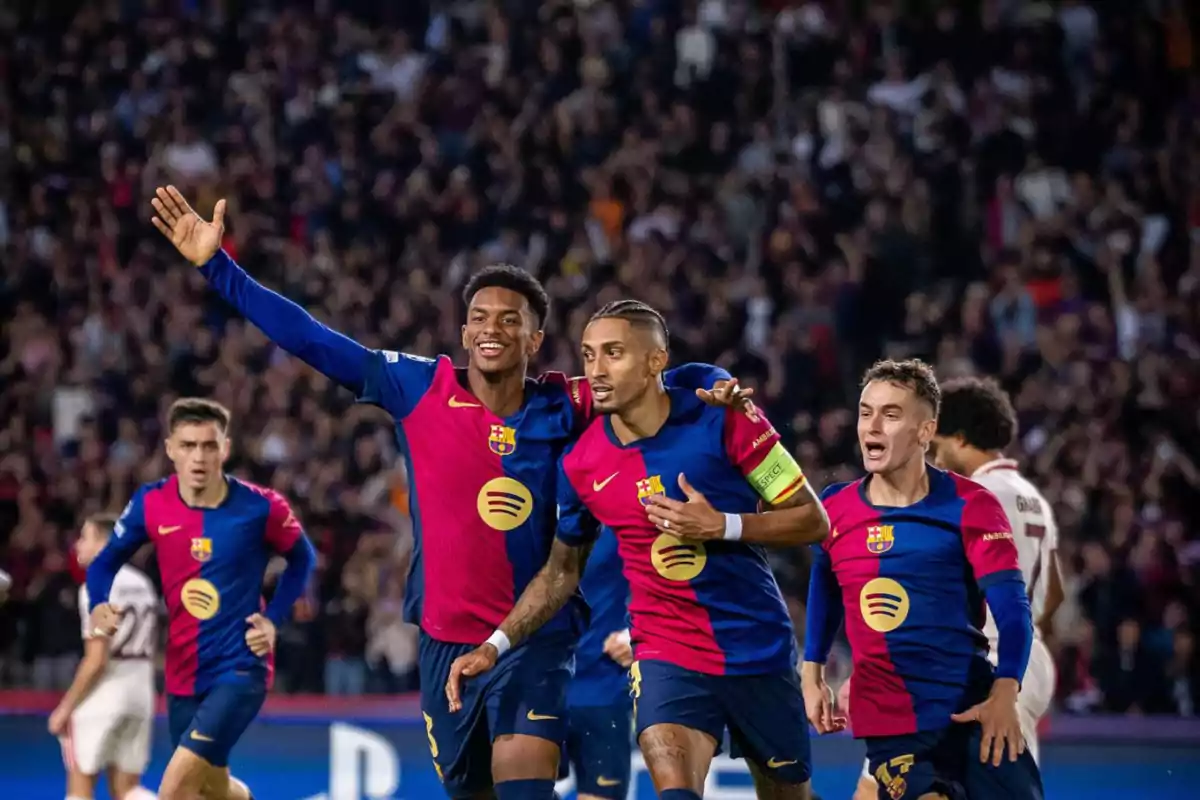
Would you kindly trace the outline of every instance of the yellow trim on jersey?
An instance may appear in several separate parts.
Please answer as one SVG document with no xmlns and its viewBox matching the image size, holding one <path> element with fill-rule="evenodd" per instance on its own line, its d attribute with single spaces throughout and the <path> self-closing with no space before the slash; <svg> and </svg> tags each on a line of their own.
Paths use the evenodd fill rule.
<svg viewBox="0 0 1200 800">
<path fill-rule="evenodd" d="M 797 462 L 780 442 L 776 442 L 756 468 L 750 472 L 747 478 L 757 493 L 770 505 L 776 505 L 785 501 L 792 496 L 806 484 L 806 478 Z"/>
</svg>

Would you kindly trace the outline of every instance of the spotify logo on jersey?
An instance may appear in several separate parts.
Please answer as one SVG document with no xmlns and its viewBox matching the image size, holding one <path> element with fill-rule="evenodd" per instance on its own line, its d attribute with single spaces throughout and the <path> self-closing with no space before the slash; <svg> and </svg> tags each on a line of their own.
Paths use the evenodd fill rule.
<svg viewBox="0 0 1200 800">
<path fill-rule="evenodd" d="M 530 515 L 533 503 L 530 491 L 522 483 L 507 477 L 489 480 L 481 489 L 477 498 L 477 510 L 482 520 L 491 528 L 502 531 L 509 531 L 524 523 Z"/>
<path fill-rule="evenodd" d="M 876 578 L 866 583 L 860 593 L 860 607 L 862 616 L 868 627 L 875 631 L 885 633 L 895 630 L 905 621 L 909 612 L 910 602 L 906 590 L 897 582 L 887 578 Z"/>
<path fill-rule="evenodd" d="M 689 581 L 701 573 L 707 563 L 707 553 L 703 543 L 687 541 L 666 533 L 658 536 L 652 544 L 651 555 L 653 566 L 660 576 L 671 581 Z"/>
</svg>

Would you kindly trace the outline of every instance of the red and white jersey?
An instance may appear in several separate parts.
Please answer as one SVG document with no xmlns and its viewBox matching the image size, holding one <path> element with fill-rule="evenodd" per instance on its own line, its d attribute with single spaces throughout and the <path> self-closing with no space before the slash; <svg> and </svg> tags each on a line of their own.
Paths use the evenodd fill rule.
<svg viewBox="0 0 1200 800">
<path fill-rule="evenodd" d="M 150 579 L 138 569 L 126 564 L 120 569 L 113 582 L 109 602 L 125 612 L 119 627 L 109 640 L 110 659 L 100 680 L 75 711 L 76 716 L 103 715 L 153 715 L 155 702 L 155 664 L 157 655 L 160 608 L 160 599 Z M 83 639 L 92 637 L 87 589 L 85 584 L 78 590 Z"/>
<path fill-rule="evenodd" d="M 1019 472 L 1015 460 L 997 459 L 984 464 L 970 476 L 972 480 L 982 485 L 998 498 L 1012 527 L 1013 540 L 1018 551 L 1019 563 L 1029 596 L 1033 619 L 1038 621 L 1044 609 L 1051 552 L 1058 548 L 1058 534 L 1053 512 L 1043 495 Z M 996 626 L 989 610 L 984 631 L 994 654 L 998 636 Z"/>
</svg>

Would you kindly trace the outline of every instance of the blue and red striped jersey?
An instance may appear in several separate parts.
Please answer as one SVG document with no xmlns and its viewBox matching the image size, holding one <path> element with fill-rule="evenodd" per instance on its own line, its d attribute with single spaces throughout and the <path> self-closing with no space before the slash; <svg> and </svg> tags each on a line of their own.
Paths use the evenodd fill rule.
<svg viewBox="0 0 1200 800">
<path fill-rule="evenodd" d="M 577 644 L 575 674 L 568 688 L 568 705 L 578 707 L 613 706 L 631 703 L 628 671 L 603 652 L 605 643 L 611 633 L 629 629 L 629 585 L 624 576 L 616 536 L 611 530 L 603 529 L 592 548 L 579 587 L 590 612 L 588 627 Z"/>
<path fill-rule="evenodd" d="M 760 674 L 794 667 L 796 655 L 792 624 L 763 548 L 741 542 L 684 540 L 656 529 L 648 519 L 644 504 L 655 494 L 686 501 L 677 481 L 681 473 L 719 512 L 754 513 L 760 498 L 748 479 L 767 459 L 780 437 L 759 411 L 709 407 L 687 392 L 670 389 L 670 416 L 656 435 L 623 446 L 617 438 L 607 417 L 594 420 L 560 464 L 558 538 L 574 546 L 596 538 L 599 523 L 615 530 L 625 573 L 631 588 L 631 629 L 636 658 L 669 662 L 705 674 Z"/>
<path fill-rule="evenodd" d="M 854 668 L 850 699 L 855 737 L 892 736 L 939 729 L 949 725 L 951 715 L 984 698 L 991 684 L 994 671 L 988 659 L 988 643 L 981 631 L 985 618 L 984 590 L 996 582 L 1020 577 L 1017 554 L 1008 520 L 998 500 L 983 487 L 966 478 L 928 466 L 929 494 L 914 505 L 898 508 L 873 506 L 868 499 L 864 480 L 829 487 L 821 495 L 830 519 L 831 533 L 825 542 L 815 546 L 810 611 L 824 605 L 844 609 L 846 634 L 851 647 Z M 827 654 L 820 652 L 818 625 L 810 622 L 805 659 L 823 663 Z"/>
<path fill-rule="evenodd" d="M 590 388 L 585 380 L 551 372 L 527 382 L 524 402 L 516 413 L 504 419 L 494 414 L 465 387 L 465 370 L 456 369 L 448 357 L 428 359 L 381 350 L 368 368 L 360 400 L 381 406 L 395 418 L 400 449 L 407 462 L 415 543 L 406 603 L 406 617 L 436 639 L 450 643 L 479 644 L 498 628 L 530 581 L 546 563 L 555 530 L 555 463 L 593 414 Z M 572 604 L 539 631 L 539 635 L 578 631 L 578 608 Z M 698 378 L 703 387 L 726 375 L 716 368 L 698 365 L 683 376 Z"/>
<path fill-rule="evenodd" d="M 271 556 L 303 551 L 309 555 L 303 578 L 311 566 L 311 547 L 287 501 L 276 492 L 228 476 L 228 495 L 217 508 L 189 507 L 180 496 L 177 476 L 139 487 L 118 520 L 109 542 L 88 568 L 87 586 L 92 608 L 107 601 L 112 578 L 121 565 L 148 541 L 155 549 L 168 611 L 168 638 L 165 656 L 167 693 L 175 695 L 201 694 L 215 684 L 263 672 L 269 682 L 274 670 L 273 654 L 255 657 L 246 644 L 247 617 L 266 608 L 263 597 L 265 571 Z"/>
</svg>

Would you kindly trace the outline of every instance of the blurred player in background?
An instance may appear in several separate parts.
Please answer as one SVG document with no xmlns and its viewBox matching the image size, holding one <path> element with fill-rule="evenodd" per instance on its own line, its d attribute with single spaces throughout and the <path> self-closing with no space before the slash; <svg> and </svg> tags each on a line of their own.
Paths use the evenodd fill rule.
<svg viewBox="0 0 1200 800">
<path fill-rule="evenodd" d="M 100 773 L 107 772 L 109 795 L 116 800 L 141 800 L 155 796 L 138 785 L 149 761 L 152 730 L 155 712 L 155 661 L 157 646 L 159 599 L 151 579 L 132 565 L 123 565 L 115 576 L 109 600 L 125 612 L 113 636 L 93 635 L 86 585 L 79 588 L 79 602 L 85 653 L 72 683 L 49 718 L 48 731 L 60 739 L 67 771 L 67 800 L 92 800 Z M 106 545 L 115 527 L 116 516 L 94 515 L 83 524 L 76 547 L 79 564 L 86 568 Z"/>
<path fill-rule="evenodd" d="M 260 710 L 271 682 L 277 627 L 285 622 L 306 585 L 315 562 L 315 553 L 286 500 L 275 492 L 229 477 L 222 468 L 229 454 L 229 412 L 217 403 L 201 399 L 182 399 L 169 410 L 166 450 L 175 467 L 174 476 L 139 488 L 114 527 L 113 536 L 88 567 L 87 578 L 93 633 L 115 634 L 130 611 L 111 593 L 120 568 L 143 544 L 150 542 L 156 551 L 169 617 L 165 670 L 170 734 L 175 749 L 158 791 L 162 800 L 192 800 L 200 794 L 207 800 L 245 800 L 252 797 L 247 786 L 229 775 L 229 752 Z M 269 605 L 262 604 L 264 575 L 270 558 L 278 553 L 287 561 Z"/>
<path fill-rule="evenodd" d="M 842 728 L 823 669 L 843 614 L 855 668 L 850 690 L 855 736 L 866 740 L 870 772 L 876 778 L 880 800 L 928 800 L 966 796 L 974 800 L 1041 800 L 1041 777 L 1023 739 L 1016 701 L 1033 639 L 1029 605 L 1008 520 L 995 496 L 976 483 L 926 464 L 925 455 L 937 431 L 940 392 L 931 367 L 917 361 L 879 362 L 866 372 L 859 406 L 858 433 L 867 477 L 828 488 L 822 495 L 834 533 L 814 553 L 808 605 L 803 681 L 809 719 L 821 734 Z M 999 628 L 997 667 L 988 662 L 987 639 L 982 633 L 985 597 Z"/>
<path fill-rule="evenodd" d="M 698 800 L 726 729 L 730 730 L 736 754 L 748 759 L 760 798 L 808 799 L 811 768 L 807 727 L 795 721 L 803 718 L 803 701 L 797 676 L 794 630 L 762 545 L 793 545 L 821 540 L 829 530 L 826 517 L 799 468 L 768 421 L 755 409 L 711 408 L 689 393 L 664 387 L 661 377 L 668 360 L 666 327 L 659 313 L 637 301 L 618 301 L 596 312 L 584 333 L 583 358 L 597 409 L 607 414 L 593 422 L 562 460 L 559 481 L 559 527 L 550 559 L 499 629 L 503 641 L 520 642 L 553 616 L 578 585 L 588 551 L 603 525 L 615 531 L 625 573 L 631 585 L 631 627 L 636 660 L 631 672 L 639 744 L 661 799 Z M 460 678 L 477 676 L 503 663 L 501 650 L 487 644 L 456 661 L 446 691 L 453 709 L 459 706 Z M 755 514 L 760 498 L 775 512 Z"/>
<path fill-rule="evenodd" d="M 517 597 L 545 563 L 554 531 L 555 462 L 593 413 L 587 383 L 552 372 L 533 382 L 526 374 L 541 344 L 550 301 L 540 282 L 526 271 L 509 266 L 491 266 L 473 276 L 463 291 L 467 314 L 461 338 L 469 363 L 459 370 L 447 356 L 432 359 L 368 348 L 324 326 L 297 305 L 255 282 L 220 247 L 226 203 L 217 202 L 212 223 L 201 220 L 173 186 L 156 191 L 154 224 L 227 301 L 282 348 L 393 417 L 412 485 L 410 511 L 413 519 L 414 548 L 405 606 L 406 620 L 420 626 L 419 664 L 423 713 L 433 762 L 450 797 L 491 796 L 493 788 L 501 800 L 541 800 L 552 797 L 566 734 L 566 693 L 579 631 L 576 615 L 567 609 L 488 681 L 474 684 L 465 699 L 466 712 L 450 717 L 442 691 L 454 659 L 483 643 L 510 611 Z M 729 375 L 710 366 L 676 370 L 678 380 L 700 390 Z"/>
<path fill-rule="evenodd" d="M 936 466 L 969 477 L 992 492 L 1001 503 L 1011 527 L 1035 625 L 1035 636 L 1018 698 L 1018 710 L 1026 744 L 1036 762 L 1039 755 L 1037 725 L 1050 706 L 1056 681 L 1056 671 L 1052 657 L 1042 638 L 1051 631 L 1052 619 L 1064 597 L 1057 553 L 1057 530 L 1051 507 L 1037 489 L 1017 470 L 1017 463 L 1003 457 L 1003 452 L 1013 444 L 1017 431 L 1017 419 L 1009 397 L 992 379 L 967 378 L 948 381 L 941 385 L 941 405 L 931 450 Z M 991 662 L 996 665 L 999 633 L 989 609 L 984 631 L 988 638 Z M 867 773 L 860 780 L 859 800 L 876 797 L 876 781 Z"/>
<path fill-rule="evenodd" d="M 592 549 L 579 586 L 590 610 L 589 626 L 577 645 L 575 675 L 568 688 L 567 698 L 569 726 L 566 752 L 575 773 L 575 782 L 579 800 L 624 800 L 628 795 L 631 770 L 632 736 L 632 706 L 628 670 L 632 662 L 628 614 L 629 586 L 623 574 L 616 538 L 611 530 L 603 530 Z"/>
</svg>

